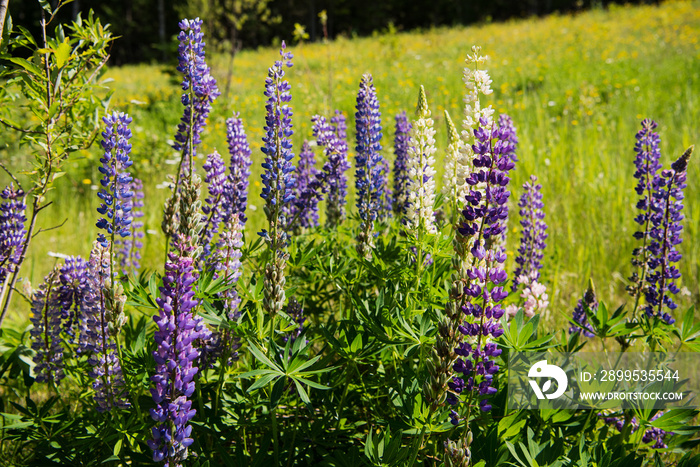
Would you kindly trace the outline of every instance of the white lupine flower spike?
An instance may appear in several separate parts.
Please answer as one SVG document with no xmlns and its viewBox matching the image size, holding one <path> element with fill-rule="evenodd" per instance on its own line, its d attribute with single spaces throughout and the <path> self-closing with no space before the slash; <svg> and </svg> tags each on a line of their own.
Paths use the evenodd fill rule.
<svg viewBox="0 0 700 467">
<path fill-rule="evenodd" d="M 466 182 L 466 178 L 469 174 L 471 170 L 471 160 L 463 153 L 463 144 L 458 131 L 451 118 L 447 110 L 444 111 L 448 137 L 448 145 L 446 150 L 445 167 L 442 190 L 447 204 L 451 206 L 452 222 L 455 223 L 459 213 L 463 206 L 469 187 Z"/>
<path fill-rule="evenodd" d="M 408 228 L 418 235 L 419 232 L 424 231 L 433 234 L 437 233 L 434 217 L 435 185 L 435 172 L 434 168 L 435 160 L 433 155 L 436 151 L 434 135 L 435 135 L 434 125 L 428 105 L 424 87 L 421 85 L 417 109 L 417 119 L 413 124 L 411 132 L 411 139 L 407 166 L 409 179 L 408 188 L 408 206 L 406 216 Z"/>
</svg>

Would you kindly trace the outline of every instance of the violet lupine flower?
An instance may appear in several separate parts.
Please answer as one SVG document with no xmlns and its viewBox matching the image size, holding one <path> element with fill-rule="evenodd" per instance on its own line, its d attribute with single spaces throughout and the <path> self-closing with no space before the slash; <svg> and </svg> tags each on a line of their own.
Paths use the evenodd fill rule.
<svg viewBox="0 0 700 467">
<path fill-rule="evenodd" d="M 111 277 L 110 256 L 109 248 L 103 246 L 99 241 L 94 243 L 86 273 L 87 281 L 83 282 L 83 277 L 78 278 L 83 288 L 80 298 L 85 312 L 81 322 L 82 329 L 80 343 L 83 352 L 90 355 L 88 362 L 92 367 L 88 375 L 94 380 L 92 386 L 95 391 L 94 399 L 100 412 L 108 411 L 115 407 L 122 409 L 132 406 L 128 400 L 126 386 L 118 356 L 115 326 L 116 316 L 115 310 L 119 308 L 115 303 L 119 300 L 109 298 Z"/>
<path fill-rule="evenodd" d="M 515 291 L 521 282 L 521 277 L 526 277 L 533 281 L 538 281 L 540 277 L 541 262 L 548 235 L 546 232 L 547 226 L 544 220 L 545 215 L 543 211 L 544 205 L 542 201 L 541 184 L 537 183 L 537 176 L 531 175 L 530 180 L 523 185 L 524 192 L 518 204 L 520 209 L 519 213 L 521 218 L 520 223 L 522 227 L 520 243 L 515 261 L 518 265 L 514 273 L 515 278 L 511 291 Z"/>
<path fill-rule="evenodd" d="M 125 200 L 124 204 L 130 211 L 132 219 L 130 226 L 130 234 L 127 238 L 121 239 L 115 239 L 115 245 L 117 248 L 115 252 L 119 265 L 125 274 L 130 270 L 137 271 L 140 267 L 141 254 L 140 251 L 143 246 L 144 230 L 144 223 L 140 220 L 144 215 L 143 211 L 144 203 L 143 183 L 139 178 L 134 178 L 131 183 L 129 189 L 134 195 L 130 198 Z"/>
<path fill-rule="evenodd" d="M 680 271 L 672 264 L 679 261 L 682 257 L 676 246 L 682 242 L 681 233 L 683 229 L 681 222 L 685 217 L 682 213 L 684 196 L 683 191 L 686 187 L 686 179 L 688 162 L 693 150 L 692 145 L 671 166 L 671 170 L 663 170 L 658 178 L 653 182 L 653 200 L 651 216 L 651 225 L 649 250 L 651 254 L 647 279 L 648 286 L 645 292 L 646 303 L 644 310 L 647 316 L 657 316 L 668 324 L 673 324 L 676 320 L 668 313 L 663 311 L 665 307 L 672 312 L 677 306 L 670 295 L 679 293 L 676 281 L 681 277 Z"/>
<path fill-rule="evenodd" d="M 386 219 L 392 216 L 392 210 L 393 194 L 391 185 L 389 180 L 391 171 L 389 162 L 386 158 L 382 158 L 381 170 L 380 175 L 381 180 L 382 192 L 380 207 L 378 214 L 378 219 Z"/>
<path fill-rule="evenodd" d="M 236 112 L 233 117 L 226 120 L 227 134 L 227 139 L 230 157 L 230 161 L 228 181 L 229 190 L 227 193 L 228 201 L 231 211 L 229 216 L 224 217 L 224 221 L 228 221 L 231 214 L 238 213 L 240 223 L 244 226 L 247 219 L 245 213 L 247 206 L 251 159 L 251 151 L 247 139 L 242 120 Z"/>
<path fill-rule="evenodd" d="M 492 408 L 487 399 L 497 392 L 492 384 L 494 375 L 500 368 L 493 360 L 502 353 L 495 342 L 490 342 L 504 333 L 499 321 L 505 312 L 500 304 L 509 294 L 503 286 L 507 279 L 507 274 L 503 266 L 506 256 L 505 251 L 497 243 L 503 233 L 508 212 L 507 202 L 510 195 L 507 186 L 510 180 L 508 173 L 514 166 L 512 155 L 515 147 L 506 138 L 506 131 L 482 117 L 479 127 L 475 131 L 476 142 L 473 147 L 476 156 L 473 162 L 474 170 L 466 180 L 471 188 L 462 213 L 463 219 L 458 231 L 463 243 L 471 244 L 472 261 L 466 272 L 467 281 L 459 298 L 463 320 L 456 328 L 466 340 L 458 343 L 454 350 L 457 357 L 452 368 L 455 373 L 448 385 L 450 391 L 447 396 L 447 402 L 455 407 L 459 401 L 458 396 L 465 391 L 475 393 L 479 399 L 479 408 L 483 411 L 488 411 Z M 459 424 L 458 412 L 452 411 L 450 418 L 453 424 Z M 483 191 L 476 187 L 483 186 Z"/>
<path fill-rule="evenodd" d="M 61 308 L 61 317 L 63 324 L 63 329 L 70 343 L 74 343 L 76 339 L 76 330 L 80 331 L 79 345 L 77 350 L 79 354 L 84 348 L 84 324 L 88 315 L 93 312 L 94 302 L 94 292 L 89 281 L 88 263 L 80 257 L 68 257 L 64 266 L 60 267 L 58 278 L 61 284 L 55 289 L 57 301 Z"/>
<path fill-rule="evenodd" d="M 156 407 L 151 410 L 151 416 L 159 424 L 152 429 L 153 440 L 149 440 L 148 444 L 153 451 L 154 462 L 164 461 L 166 466 L 180 466 L 182 461 L 187 458 L 187 449 L 194 441 L 191 437 L 192 427 L 187 423 L 197 414 L 190 399 L 195 389 L 195 377 L 199 369 L 192 364 L 199 357 L 200 351 L 192 345 L 195 340 L 209 338 L 209 332 L 194 311 L 198 303 L 195 297 L 194 285 L 199 277 L 193 259 L 194 248 L 185 241 L 175 245 L 177 252 L 171 252 L 165 267 L 166 272 L 157 302 L 159 309 L 159 314 L 153 318 L 158 328 L 154 335 L 157 349 L 153 354 L 156 364 L 156 374 L 151 377 L 155 387 L 151 391 Z"/>
<path fill-rule="evenodd" d="M 210 69 L 205 60 L 203 34 L 201 30 L 202 22 L 198 17 L 193 20 L 184 19 L 178 24 L 181 30 L 178 36 L 179 43 L 178 52 L 179 63 L 177 70 L 183 74 L 182 88 L 184 92 L 181 99 L 182 103 L 185 107 L 184 112 L 178 127 L 173 148 L 182 152 L 182 170 L 191 171 L 192 165 L 192 157 L 196 156 L 196 147 L 201 141 L 200 137 L 213 102 L 220 94 L 216 81 L 210 74 Z"/>
<path fill-rule="evenodd" d="M 298 202 L 302 200 L 302 194 L 316 178 L 318 172 L 314 153 L 307 141 L 304 141 L 299 156 L 299 162 L 295 170 L 296 181 L 293 191 L 296 202 L 288 204 L 285 208 L 285 215 L 288 223 L 286 227 L 296 229 L 313 227 L 319 225 L 318 207 L 319 197 L 312 197 L 304 202 Z"/>
<path fill-rule="evenodd" d="M 409 180 L 407 164 L 408 162 L 408 152 L 410 140 L 411 123 L 409 122 L 405 111 L 403 111 L 395 116 L 395 123 L 394 151 L 395 157 L 393 171 L 394 183 L 392 208 L 396 216 L 401 216 L 405 215 L 408 201 L 408 186 Z"/>
<path fill-rule="evenodd" d="M 660 161 L 661 152 L 659 148 L 660 138 L 658 133 L 654 131 L 657 127 L 657 123 L 650 119 L 644 119 L 641 123 L 642 129 L 637 132 L 634 150 L 636 154 L 634 163 L 636 168 L 634 176 L 638 181 L 635 190 L 640 197 L 636 205 L 640 212 L 634 220 L 642 228 L 634 233 L 635 239 L 642 240 L 642 246 L 634 249 L 632 262 L 637 270 L 630 278 L 631 284 L 627 291 L 638 301 L 644 290 L 650 255 L 649 246 L 651 228 L 652 208 L 654 201 L 653 188 L 658 182 L 658 172 L 662 167 Z"/>
<path fill-rule="evenodd" d="M 328 161 L 324 166 L 323 170 L 328 193 L 326 208 L 326 225 L 330 228 L 336 228 L 345 218 L 345 210 L 347 191 L 347 179 L 346 172 L 350 167 L 347 157 L 348 148 L 346 138 L 346 129 L 345 116 L 338 110 L 329 125 L 324 116 L 315 115 L 312 119 L 313 124 L 312 131 L 318 145 L 324 148 L 324 154 Z"/>
<path fill-rule="evenodd" d="M 651 427 L 646 429 L 642 438 L 642 442 L 646 444 L 654 443 L 651 447 L 654 449 L 665 449 L 668 447 L 665 441 L 666 436 L 670 436 L 674 434 L 673 432 L 667 432 L 659 428 Z M 622 432 L 626 423 L 624 416 L 606 416 L 606 414 L 599 413 L 598 416 L 603 418 L 603 421 L 607 424 L 615 427 L 620 432 Z M 630 433 L 634 433 L 639 430 L 640 426 L 636 417 L 632 417 L 629 421 L 631 428 Z M 649 421 L 652 422 L 662 416 L 665 412 L 661 411 L 655 414 Z"/>
<path fill-rule="evenodd" d="M 33 325 L 30 334 L 32 338 L 32 348 L 35 352 L 33 359 L 36 365 L 34 369 L 36 376 L 36 381 L 40 383 L 47 382 L 57 385 L 65 376 L 63 369 L 63 350 L 60 337 L 61 329 L 62 309 L 57 300 L 56 291 L 60 284 L 58 280 L 58 269 L 56 268 L 45 277 L 44 281 L 32 296 L 32 315 L 30 319 Z"/>
<path fill-rule="evenodd" d="M 101 182 L 102 187 L 98 193 L 98 197 L 103 200 L 97 211 L 104 216 L 97 221 L 97 227 L 106 231 L 110 236 L 110 241 L 113 242 L 116 236 L 126 237 L 130 235 L 131 213 L 132 203 L 127 201 L 134 195 L 130 188 L 132 179 L 127 169 L 133 164 L 129 157 L 131 149 L 129 142 L 132 134 L 128 126 L 132 120 L 129 116 L 121 112 L 116 112 L 103 118 L 106 127 L 102 135 L 103 139 L 101 144 L 104 150 L 103 157 L 99 159 L 102 164 L 99 170 L 103 175 Z M 103 246 L 107 246 L 107 239 L 104 234 L 100 233 L 97 238 Z"/>
<path fill-rule="evenodd" d="M 586 310 L 594 314 L 597 312 L 599 306 L 592 283 L 591 283 L 584 294 L 583 298 L 578 301 L 573 313 L 573 322 L 569 329 L 569 334 L 578 333 L 582 333 L 586 337 L 590 338 L 595 336 L 594 331 L 591 325 L 588 321 Z"/>
<path fill-rule="evenodd" d="M 268 98 L 266 105 L 266 121 L 263 151 L 266 157 L 262 166 L 265 170 L 262 175 L 263 186 L 261 197 L 267 202 L 264 209 L 268 220 L 269 230 L 263 230 L 259 233 L 267 244 L 273 256 L 270 262 L 266 265 L 264 284 L 264 308 L 273 318 L 281 311 L 285 301 L 284 284 L 285 286 L 284 270 L 288 256 L 286 249 L 288 237 L 284 230 L 285 222 L 283 211 L 286 204 L 294 201 L 293 187 L 295 183 L 291 137 L 293 133 L 292 128 L 292 111 L 288 104 L 291 100 L 291 87 L 288 81 L 284 80 L 284 66 L 291 67 L 293 55 L 285 51 L 286 45 L 283 41 L 279 58 L 269 70 L 265 83 L 265 94 Z"/>
<path fill-rule="evenodd" d="M 223 160 L 220 154 L 216 151 L 207 157 L 207 160 L 203 167 L 205 171 L 205 181 L 208 185 L 208 195 L 205 199 L 205 205 L 201 208 L 207 218 L 199 238 L 200 243 L 205 247 L 204 255 L 207 256 L 210 252 L 210 243 L 213 237 L 219 231 L 219 226 L 224 218 L 228 216 L 231 208 L 227 194 L 231 191 L 229 186 L 229 182 L 226 172 L 226 168 Z"/>
<path fill-rule="evenodd" d="M 515 127 L 511 117 L 506 114 L 500 114 L 498 121 L 498 126 L 501 127 L 504 133 L 504 138 L 508 141 L 516 148 L 519 141 L 517 137 L 517 131 Z M 513 162 L 517 162 L 517 158 L 515 150 L 511 155 Z"/>
<path fill-rule="evenodd" d="M 0 289 L 2 284 L 10 274 L 14 273 L 15 269 L 19 266 L 23 243 L 26 232 L 24 226 L 27 219 L 25 215 L 26 205 L 24 197 L 24 192 L 11 184 L 0 193 L 0 197 L 4 200 L 0 205 Z"/>
<path fill-rule="evenodd" d="M 357 99 L 356 110 L 356 186 L 357 206 L 361 221 L 360 232 L 357 237 L 358 242 L 356 247 L 359 254 L 367 260 L 371 260 L 374 247 L 374 224 L 381 206 L 384 183 L 382 175 L 383 167 L 383 159 L 380 153 L 381 149 L 380 141 L 382 136 L 381 117 L 375 89 L 370 74 L 364 74 L 361 80 Z"/>
</svg>

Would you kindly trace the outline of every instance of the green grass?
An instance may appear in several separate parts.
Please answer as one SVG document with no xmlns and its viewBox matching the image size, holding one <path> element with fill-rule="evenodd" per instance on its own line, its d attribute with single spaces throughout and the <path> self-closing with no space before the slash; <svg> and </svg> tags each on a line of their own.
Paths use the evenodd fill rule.
<svg viewBox="0 0 700 467">
<path fill-rule="evenodd" d="M 424 84 L 437 129 L 438 156 L 442 156 L 447 143 L 442 110 L 447 109 L 456 123 L 461 123 L 463 87 L 461 79 L 465 56 L 476 43 L 491 57 L 486 67 L 492 76 L 494 92 L 488 102 L 514 119 L 520 141 L 512 185 L 513 208 L 525 181 L 533 172 L 542 181 L 549 236 L 542 276 L 550 287 L 551 313 L 567 316 L 591 276 L 603 300 L 615 305 L 625 300 L 624 285 L 631 272 L 630 253 L 634 247 L 634 136 L 643 118 L 654 118 L 660 125 L 662 160 L 666 167 L 689 145 L 700 142 L 700 42 L 700 2 L 669 2 L 660 6 L 622 7 L 591 11 L 573 16 L 557 16 L 470 27 L 381 35 L 364 39 L 340 39 L 327 44 L 304 44 L 291 47 L 295 64 L 288 74 L 293 94 L 296 149 L 304 138 L 311 139 L 311 116 L 317 113 L 329 115 L 335 107 L 347 113 L 351 139 L 356 91 L 362 73 L 373 73 L 383 116 L 385 155 L 392 159 L 394 117 L 401 109 L 413 114 L 420 84 Z M 178 79 L 168 67 L 141 65 L 108 70 L 114 92 L 113 106 L 133 115 L 134 173 L 145 180 L 147 201 L 145 267 L 162 269 L 164 238 L 160 231 L 160 216 L 166 190 L 156 188 L 175 167 L 169 164 L 175 153 L 168 147 L 181 113 Z M 41 226 L 48 227 L 69 219 L 64 227 L 37 236 L 23 274 L 37 284 L 54 263 L 47 251 L 87 255 L 95 232 L 97 199 L 91 187 L 97 180 L 98 146 L 74 164 L 55 192 L 56 204 L 41 217 Z M 224 120 L 236 110 L 244 118 L 255 163 L 251 180 L 248 238 L 263 225 L 260 192 L 260 150 L 264 113 L 263 84 L 267 69 L 278 56 L 275 48 L 241 52 L 234 58 L 229 93 L 216 101 L 200 153 L 207 154 L 215 148 L 226 155 Z M 680 299 L 681 308 L 699 300 L 700 238 L 699 154 L 690 163 L 686 196 L 684 242 L 680 247 L 684 256 L 680 266 L 686 291 Z M 217 56 L 209 59 L 222 90 L 225 86 L 229 57 Z M 516 249 L 518 223 L 514 208 L 510 222 L 509 251 Z M 19 155 L 11 156 L 16 166 L 23 158 Z M 438 176 L 442 165 L 438 157 Z"/>
</svg>

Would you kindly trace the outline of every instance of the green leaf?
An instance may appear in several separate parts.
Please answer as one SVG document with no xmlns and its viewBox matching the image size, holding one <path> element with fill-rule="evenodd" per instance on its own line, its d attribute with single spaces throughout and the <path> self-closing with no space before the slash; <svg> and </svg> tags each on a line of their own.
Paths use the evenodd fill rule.
<svg viewBox="0 0 700 467">
<path fill-rule="evenodd" d="M 42 70 L 34 64 L 25 59 L 17 57 L 11 57 L 9 60 L 17 65 L 21 67 L 30 74 L 33 75 L 41 81 L 45 81 Z"/>
<path fill-rule="evenodd" d="M 280 377 L 282 375 L 273 373 L 264 376 L 256 381 L 248 390 L 249 393 L 266 386 L 272 381 Z"/>
<path fill-rule="evenodd" d="M 62 68 L 63 66 L 68 60 L 71 54 L 71 47 L 67 41 L 63 41 L 53 52 L 56 62 L 56 68 Z"/>
<path fill-rule="evenodd" d="M 281 368 L 266 357 L 263 353 L 256 345 L 251 342 L 249 345 L 250 352 L 255 356 L 257 360 L 261 362 L 270 368 L 277 370 L 280 373 L 284 374 Z"/>
<path fill-rule="evenodd" d="M 115 444 L 113 451 L 114 456 L 118 456 L 121 451 L 122 444 L 123 440 L 123 438 L 120 438 Z"/>
</svg>

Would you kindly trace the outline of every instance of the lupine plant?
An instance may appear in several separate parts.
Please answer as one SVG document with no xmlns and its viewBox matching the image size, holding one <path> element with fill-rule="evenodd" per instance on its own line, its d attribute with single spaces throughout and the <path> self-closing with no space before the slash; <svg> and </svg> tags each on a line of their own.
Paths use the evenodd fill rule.
<svg viewBox="0 0 700 467">
<path fill-rule="evenodd" d="M 61 259 L 37 287 L 14 288 L 38 210 L 48 205 L 45 196 L 58 161 L 51 156 L 28 191 L 17 177 L 0 194 L 0 274 L 5 302 L 10 289 L 27 299 L 31 313 L 27 331 L 3 328 L 0 334 L 0 459 L 9 465 L 206 465 L 451 466 L 699 466 L 700 461 L 689 448 L 696 444 L 695 409 L 516 411 L 507 403 L 509 355 L 524 352 L 597 350 L 618 342 L 621 352 L 673 349 L 700 350 L 693 310 L 678 313 L 684 215 L 683 197 L 692 148 L 664 170 L 654 121 L 644 119 L 635 149 L 637 221 L 640 246 L 633 254 L 635 270 L 629 289 L 635 306 L 608 312 L 605 287 L 595 290 L 591 279 L 563 330 L 542 328 L 544 320 L 553 321 L 548 296 L 561 293 L 544 255 L 547 230 L 542 192 L 550 181 L 543 166 L 520 187 L 511 183 L 533 155 L 517 147 L 516 127 L 529 128 L 488 106 L 491 81 L 478 46 L 467 57 L 461 134 L 445 111 L 448 141 L 436 141 L 425 87 L 420 86 L 416 120 L 410 124 L 404 111 L 395 116 L 394 151 L 382 149 L 381 109 L 370 73 L 361 77 L 353 122 L 355 129 L 354 171 L 350 171 L 345 109 L 313 117 L 310 132 L 293 131 L 291 99 L 297 75 L 287 72 L 293 58 L 283 41 L 278 60 L 260 78 L 266 99 L 261 158 L 252 155 L 240 113 L 206 125 L 219 90 L 205 61 L 202 22 L 197 19 L 180 22 L 178 71 L 182 74 L 182 113 L 173 147 L 180 152 L 163 218 L 165 265 L 139 257 L 147 208 L 131 144 L 139 124 L 119 110 L 102 118 L 98 234 L 88 257 L 55 254 Z M 36 64 L 47 64 L 51 82 L 61 82 L 60 43 L 47 41 L 48 47 L 36 51 Z M 220 128 L 229 149 L 199 158 L 200 141 Z M 509 208 L 519 198 L 520 242 L 505 242 Z M 43 119 L 42 136 L 88 131 L 63 125 L 73 114 L 52 121 Z M 249 182 L 253 159 L 262 161 L 262 183 Z M 78 39 L 68 38 L 77 64 L 84 59 Z M 258 185 L 264 208 L 256 213 L 252 195 Z M 256 225 L 266 222 L 259 235 L 249 235 L 245 224 Z M 15 72 L 28 78 L 37 70 L 17 59 L 29 69 Z M 437 167 L 446 169 L 440 187 Z M 305 142 L 293 151 L 293 137 Z"/>
</svg>

